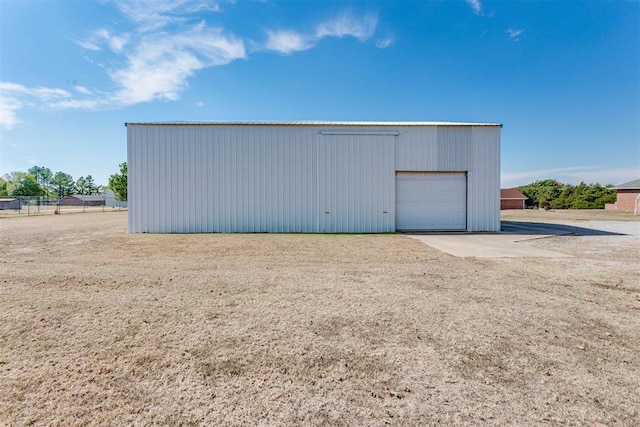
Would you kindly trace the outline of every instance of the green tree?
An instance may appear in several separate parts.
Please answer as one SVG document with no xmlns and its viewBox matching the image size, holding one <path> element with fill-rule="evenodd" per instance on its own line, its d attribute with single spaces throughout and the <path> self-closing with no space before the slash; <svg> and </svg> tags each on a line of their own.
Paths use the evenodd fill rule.
<svg viewBox="0 0 640 427">
<path fill-rule="evenodd" d="M 82 176 L 76 180 L 74 186 L 76 194 L 87 195 L 98 194 L 98 188 L 95 183 L 91 175 L 87 175 L 87 177 Z"/>
<path fill-rule="evenodd" d="M 546 204 L 551 202 L 559 196 L 562 192 L 564 185 L 555 180 L 548 179 L 546 180 L 542 180 L 523 186 L 518 187 L 519 190 L 530 199 L 530 203 L 537 206 L 543 206 Z"/>
<path fill-rule="evenodd" d="M 35 197 L 43 195 L 42 187 L 36 182 L 35 178 L 32 174 L 21 171 L 14 171 L 4 175 L 4 179 L 6 182 L 6 191 L 8 195 L 14 196 Z"/>
<path fill-rule="evenodd" d="M 43 166 L 34 166 L 30 168 L 29 167 L 28 172 L 34 176 L 36 182 L 42 187 L 45 192 L 49 189 L 53 175 L 52 171 L 50 169 Z"/>
<path fill-rule="evenodd" d="M 26 178 L 15 187 L 13 189 L 11 193 L 12 196 L 34 197 L 43 196 L 43 191 L 41 187 L 30 174 Z"/>
<path fill-rule="evenodd" d="M 116 200 L 123 201 L 127 201 L 127 163 L 125 162 L 119 165 L 120 170 L 120 174 L 117 173 L 110 176 L 108 186 L 114 193 Z"/>
<path fill-rule="evenodd" d="M 56 193 L 58 198 L 62 198 L 72 194 L 74 187 L 74 181 L 71 175 L 60 171 L 59 171 L 54 174 L 51 183 L 55 188 Z"/>
<path fill-rule="evenodd" d="M 34 197 L 42 196 L 43 191 L 33 175 L 29 173 L 19 171 L 14 171 L 4 176 L 7 180 L 7 193 L 11 196 Z"/>
<path fill-rule="evenodd" d="M 551 179 L 543 180 L 519 187 L 520 191 L 531 199 L 535 205 L 542 206 L 548 203 L 553 209 L 602 209 L 606 203 L 613 203 L 616 199 L 616 192 L 612 185 L 603 186 L 599 184 L 587 184 L 582 182 L 577 185 L 563 184 Z"/>
<path fill-rule="evenodd" d="M 7 182 L 4 178 L 0 178 L 0 196 L 8 196 L 7 186 Z"/>
</svg>

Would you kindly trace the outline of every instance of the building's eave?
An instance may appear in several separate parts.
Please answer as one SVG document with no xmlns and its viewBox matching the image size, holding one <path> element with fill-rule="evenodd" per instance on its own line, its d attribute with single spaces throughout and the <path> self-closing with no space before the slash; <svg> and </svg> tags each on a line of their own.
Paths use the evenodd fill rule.
<svg viewBox="0 0 640 427">
<path fill-rule="evenodd" d="M 157 126 L 209 126 L 213 125 L 218 126 L 352 126 L 356 127 L 361 126 L 395 127 L 404 126 L 485 126 L 502 127 L 502 124 L 496 123 L 478 123 L 456 122 L 439 122 L 417 121 L 172 121 L 167 121 L 163 122 L 127 122 L 124 126 L 134 125 Z"/>
</svg>

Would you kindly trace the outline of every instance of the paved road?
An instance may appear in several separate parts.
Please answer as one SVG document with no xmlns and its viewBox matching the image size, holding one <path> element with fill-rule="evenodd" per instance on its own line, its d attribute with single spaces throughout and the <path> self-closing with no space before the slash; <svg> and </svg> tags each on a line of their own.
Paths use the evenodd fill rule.
<svg viewBox="0 0 640 427">
<path fill-rule="evenodd" d="M 544 223 L 503 221 L 501 233 L 467 233 L 463 232 L 435 233 L 407 233 L 406 236 L 419 240 L 432 247 L 457 257 L 484 257 L 488 258 L 511 257 L 546 257 L 555 258 L 570 257 L 570 255 L 535 247 L 520 243 L 526 240 L 549 237 L 557 235 L 596 236 L 620 236 L 627 235 L 640 236 L 640 222 L 610 221 L 581 221 L 558 223 Z"/>
</svg>

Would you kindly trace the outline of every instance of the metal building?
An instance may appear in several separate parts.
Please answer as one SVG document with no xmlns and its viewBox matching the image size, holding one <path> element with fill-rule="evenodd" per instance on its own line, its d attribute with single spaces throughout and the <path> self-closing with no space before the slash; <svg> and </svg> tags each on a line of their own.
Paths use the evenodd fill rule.
<svg viewBox="0 0 640 427">
<path fill-rule="evenodd" d="M 374 233 L 402 230 L 443 230 L 500 231 L 500 196 L 499 177 L 501 125 L 477 123 L 380 122 L 164 122 L 160 123 L 127 123 L 128 155 L 128 228 L 133 233 L 271 232 Z"/>
</svg>

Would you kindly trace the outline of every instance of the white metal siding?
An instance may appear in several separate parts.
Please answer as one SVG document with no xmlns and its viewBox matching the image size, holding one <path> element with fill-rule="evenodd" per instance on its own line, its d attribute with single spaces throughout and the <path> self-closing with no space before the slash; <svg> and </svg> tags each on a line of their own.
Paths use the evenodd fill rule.
<svg viewBox="0 0 640 427">
<path fill-rule="evenodd" d="M 499 231 L 499 125 L 392 123 L 363 124 L 318 122 L 311 124 L 252 124 L 238 125 L 222 124 L 128 124 L 129 205 L 129 231 L 134 232 L 316 232 L 324 230 L 347 231 L 392 231 L 395 227 L 395 202 L 386 208 L 388 199 L 395 201 L 395 171 L 467 171 L 467 226 L 470 231 Z M 343 212 L 327 221 L 320 200 L 340 206 Z M 320 150 L 320 140 L 326 141 L 337 139 Z M 375 216 L 367 216 L 366 212 L 376 212 Z M 372 143 L 365 149 L 364 140 Z"/>
<path fill-rule="evenodd" d="M 326 134 L 318 136 L 318 194 L 320 221 L 319 232 L 394 232 L 394 197 L 393 178 L 395 173 L 393 156 L 394 144 L 394 136 L 386 135 L 335 135 Z"/>
<path fill-rule="evenodd" d="M 471 148 L 472 140 L 472 129 L 469 125 L 465 127 L 457 126 L 436 126 L 423 128 L 407 128 L 402 130 L 395 148 L 397 171 L 468 171 L 473 165 L 473 152 Z"/>
<path fill-rule="evenodd" d="M 434 171 L 438 170 L 438 128 L 434 126 L 433 127 L 415 128 L 403 128 L 400 133 L 395 146 L 395 169 L 405 171 Z"/>
<path fill-rule="evenodd" d="M 300 128 L 275 129 L 267 134 L 257 127 L 149 126 L 129 126 L 129 229 L 133 232 L 180 233 L 203 232 L 293 232 L 314 231 L 315 202 L 309 195 L 314 193 L 314 145 L 301 143 Z"/>
<path fill-rule="evenodd" d="M 468 172 L 468 231 L 500 231 L 500 129 L 488 127 L 472 126 L 472 155 L 473 163 Z"/>
<path fill-rule="evenodd" d="M 396 179 L 396 230 L 467 230 L 466 217 L 467 190 L 465 173 L 441 172 L 398 172 Z"/>
</svg>

